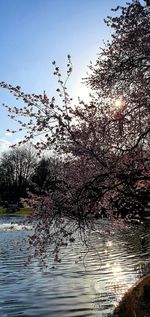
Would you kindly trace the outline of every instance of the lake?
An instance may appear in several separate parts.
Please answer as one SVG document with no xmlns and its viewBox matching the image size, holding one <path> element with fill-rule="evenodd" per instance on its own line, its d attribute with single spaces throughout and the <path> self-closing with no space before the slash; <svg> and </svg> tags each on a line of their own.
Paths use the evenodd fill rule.
<svg viewBox="0 0 150 317">
<path fill-rule="evenodd" d="M 115 306 L 126 290 L 135 283 L 141 275 L 150 270 L 150 222 L 147 221 L 136 225 L 135 224 L 121 230 L 117 230 L 114 234 L 105 234 L 105 220 L 99 223 L 101 235 L 96 232 L 91 236 L 92 243 L 89 247 L 88 253 L 78 240 L 68 248 L 62 251 L 62 262 L 54 265 L 51 257 L 47 261 L 50 265 L 45 269 L 39 260 L 35 260 L 25 267 L 25 262 L 28 255 L 25 242 L 23 240 L 29 232 L 30 228 L 26 228 L 20 224 L 20 217 L 1 216 L 0 221 L 0 317 L 15 317 L 19 316 L 30 317 L 85 317 L 105 317 L 112 313 Z"/>
</svg>

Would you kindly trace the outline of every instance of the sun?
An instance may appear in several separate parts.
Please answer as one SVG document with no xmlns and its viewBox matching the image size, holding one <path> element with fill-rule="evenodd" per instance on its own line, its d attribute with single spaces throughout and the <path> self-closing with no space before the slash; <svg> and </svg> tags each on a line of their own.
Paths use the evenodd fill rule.
<svg viewBox="0 0 150 317">
<path fill-rule="evenodd" d="M 114 108 L 117 109 L 123 109 L 124 107 L 124 103 L 123 96 L 121 96 L 117 99 L 116 99 L 113 105 Z"/>
</svg>

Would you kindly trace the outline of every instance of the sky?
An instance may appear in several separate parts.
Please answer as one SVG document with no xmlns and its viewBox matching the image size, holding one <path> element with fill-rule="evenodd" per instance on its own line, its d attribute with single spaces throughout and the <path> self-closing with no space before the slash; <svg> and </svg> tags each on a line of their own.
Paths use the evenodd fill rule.
<svg viewBox="0 0 150 317">
<path fill-rule="evenodd" d="M 110 29 L 105 25 L 104 20 L 107 15 L 111 15 L 111 8 L 120 5 L 125 5 L 126 0 L 28 0 L 0 0 L 0 37 L 1 41 L 0 58 L 0 81 L 4 81 L 13 85 L 17 85 L 21 86 L 22 90 L 27 93 L 41 93 L 45 90 L 49 96 L 53 96 L 57 87 L 57 83 L 53 74 L 52 61 L 56 60 L 63 74 L 65 74 L 66 68 L 67 54 L 71 54 L 73 65 L 73 73 L 69 83 L 70 92 L 73 97 L 79 96 L 86 97 L 87 93 L 86 87 L 81 84 L 82 78 L 86 76 L 90 60 L 94 62 L 96 60 L 99 48 L 103 46 L 103 42 L 110 38 Z M 6 132 L 6 128 L 15 128 L 15 123 L 7 117 L 7 112 L 1 105 L 3 103 L 15 105 L 15 100 L 4 90 L 0 89 L 0 151 L 5 150 L 9 144 L 16 142 L 20 137 L 19 135 L 12 135 Z"/>
</svg>

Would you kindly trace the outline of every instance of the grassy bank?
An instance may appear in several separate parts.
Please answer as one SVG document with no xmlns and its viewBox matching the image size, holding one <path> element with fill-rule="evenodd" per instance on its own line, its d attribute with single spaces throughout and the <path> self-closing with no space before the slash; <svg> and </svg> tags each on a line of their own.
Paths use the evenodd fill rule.
<svg viewBox="0 0 150 317">
<path fill-rule="evenodd" d="M 7 208 L 0 207 L 0 215 L 26 215 L 30 214 L 32 210 L 30 209 L 32 208 L 20 208 L 20 209 L 16 211 L 12 211 L 11 213 L 11 211 L 7 211 Z"/>
</svg>

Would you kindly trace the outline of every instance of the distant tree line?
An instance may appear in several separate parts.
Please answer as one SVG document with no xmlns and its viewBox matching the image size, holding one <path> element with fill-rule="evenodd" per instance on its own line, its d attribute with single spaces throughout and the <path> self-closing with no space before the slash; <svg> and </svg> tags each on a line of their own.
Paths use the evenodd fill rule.
<svg viewBox="0 0 150 317">
<path fill-rule="evenodd" d="M 8 151 L 3 153 L 0 159 L 0 200 L 2 205 L 13 202 L 16 203 L 20 202 L 20 198 L 26 198 L 28 191 L 30 191 L 40 195 L 54 186 L 54 181 L 57 180 L 60 169 L 58 166 L 60 162 L 54 158 L 50 157 L 43 157 L 39 159 L 36 153 L 32 148 L 28 147 L 16 147 Z"/>
</svg>

